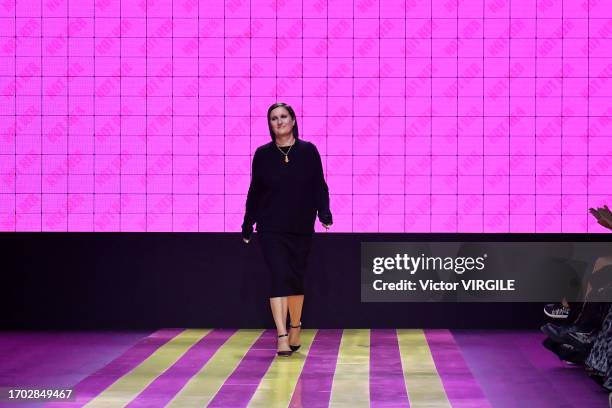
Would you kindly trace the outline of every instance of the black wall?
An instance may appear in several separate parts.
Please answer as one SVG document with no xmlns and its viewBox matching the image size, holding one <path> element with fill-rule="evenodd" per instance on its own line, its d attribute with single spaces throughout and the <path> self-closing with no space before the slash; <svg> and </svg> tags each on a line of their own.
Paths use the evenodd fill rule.
<svg viewBox="0 0 612 408">
<path fill-rule="evenodd" d="M 256 235 L 250 244 L 245 245 L 238 234 L 230 233 L 1 233 L 0 240 L 2 255 L 1 326 L 5 329 L 151 329 L 163 327 L 255 328 L 272 326 L 264 277 L 264 266 Z M 608 234 L 540 234 L 536 235 L 460 234 L 327 234 L 315 234 L 306 284 L 306 297 L 303 316 L 304 327 L 317 328 L 493 328 L 506 329 L 537 328 L 543 321 L 542 304 L 478 303 L 360 303 L 360 242 L 366 241 L 612 241 Z"/>
</svg>

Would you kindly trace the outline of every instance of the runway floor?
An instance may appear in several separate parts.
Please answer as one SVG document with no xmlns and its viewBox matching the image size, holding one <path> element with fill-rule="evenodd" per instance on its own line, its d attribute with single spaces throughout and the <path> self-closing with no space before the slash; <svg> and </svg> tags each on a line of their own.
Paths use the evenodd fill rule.
<svg viewBox="0 0 612 408">
<path fill-rule="evenodd" d="M 71 403 L 5 402 L 1 406 L 21 408 L 45 406 L 58 407 L 205 407 L 401 407 L 608 407 L 608 394 L 586 375 L 583 368 L 564 364 L 540 345 L 543 336 L 536 332 L 419 330 L 302 330 L 302 349 L 289 358 L 275 357 L 276 334 L 270 330 L 163 329 L 153 333 L 123 332 L 0 332 L 0 387 L 38 388 L 49 387 L 72 388 L 76 399 Z"/>
</svg>

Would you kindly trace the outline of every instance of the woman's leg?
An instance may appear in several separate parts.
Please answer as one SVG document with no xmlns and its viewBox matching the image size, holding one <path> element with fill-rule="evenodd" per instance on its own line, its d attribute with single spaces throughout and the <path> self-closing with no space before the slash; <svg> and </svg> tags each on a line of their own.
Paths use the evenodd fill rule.
<svg viewBox="0 0 612 408">
<path fill-rule="evenodd" d="M 301 317 L 304 298 L 304 295 L 294 295 L 292 296 L 288 296 L 288 307 L 290 319 L 290 325 L 293 326 L 301 326 Z M 300 345 L 300 331 L 299 327 L 294 328 L 290 328 L 289 335 L 289 345 Z"/>
<path fill-rule="evenodd" d="M 599 271 L 608 267 L 612 264 L 612 256 L 606 256 L 597 258 L 594 264 L 593 268 L 592 273 L 588 278 L 585 289 L 585 299 L 588 300 L 594 284 L 596 289 L 602 287 L 609 282 L 608 276 L 602 276 Z"/>
<path fill-rule="evenodd" d="M 598 303 L 605 300 L 609 295 L 597 293 L 599 289 L 603 288 L 610 283 L 610 278 L 605 269 L 612 265 L 612 256 L 600 257 L 595 261 L 591 275 L 587 278 L 584 295 L 584 300 L 580 307 L 580 311 L 574 320 L 574 325 L 580 328 L 581 331 L 587 332 L 600 327 L 603 318 L 606 310 L 606 303 Z M 598 299 L 597 296 L 603 296 L 604 299 Z M 591 295 L 595 289 L 595 295 Z"/>
<path fill-rule="evenodd" d="M 612 256 L 605 256 L 603 257 L 599 257 L 595 262 L 593 269 L 593 273 L 595 273 L 601 269 L 602 269 L 608 266 L 612 265 Z"/>
<path fill-rule="evenodd" d="M 287 297 L 274 297 L 270 299 L 270 304 L 274 321 L 276 326 L 277 331 L 277 335 L 282 335 L 287 334 L 286 325 L 288 306 Z M 288 337 L 284 336 L 279 338 L 278 337 L 277 351 L 290 351 Z"/>
</svg>

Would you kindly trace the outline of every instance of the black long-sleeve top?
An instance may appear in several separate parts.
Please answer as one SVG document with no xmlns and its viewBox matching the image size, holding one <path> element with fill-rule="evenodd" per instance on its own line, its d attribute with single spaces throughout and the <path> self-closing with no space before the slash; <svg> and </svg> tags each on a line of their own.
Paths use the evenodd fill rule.
<svg viewBox="0 0 612 408">
<path fill-rule="evenodd" d="M 329 198 L 328 187 L 325 181 L 320 155 L 313 143 L 296 139 L 288 154 L 289 161 L 285 162 L 285 156 L 273 141 L 257 148 L 253 158 L 251 181 L 246 202 L 246 208 L 242 230 L 243 237 L 248 238 L 253 230 L 253 223 L 257 225 L 257 231 L 266 231 L 287 232 L 299 234 L 314 233 L 314 224 L 317 213 L 320 221 L 326 224 L 332 224 L 332 215 L 329 208 Z M 288 148 L 280 148 L 286 152 Z"/>
</svg>

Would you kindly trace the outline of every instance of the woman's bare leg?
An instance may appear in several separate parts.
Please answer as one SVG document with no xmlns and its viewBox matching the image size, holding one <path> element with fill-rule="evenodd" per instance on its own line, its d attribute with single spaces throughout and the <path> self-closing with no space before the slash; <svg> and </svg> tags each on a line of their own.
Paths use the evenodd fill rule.
<svg viewBox="0 0 612 408">
<path fill-rule="evenodd" d="M 288 307 L 290 318 L 290 326 L 299 326 L 301 323 L 301 318 L 302 310 L 304 299 L 304 295 L 295 295 L 287 297 Z M 290 329 L 289 334 L 289 345 L 300 345 L 300 328 Z"/>
<path fill-rule="evenodd" d="M 276 326 L 277 331 L 277 335 L 282 335 L 287 333 L 286 326 L 287 315 L 288 307 L 287 297 L 274 297 L 270 299 L 270 304 L 274 321 Z M 289 344 L 287 336 L 278 338 L 277 351 L 290 351 Z"/>
<path fill-rule="evenodd" d="M 596 274 L 597 273 L 602 269 L 608 266 L 612 265 L 612 256 L 603 256 L 605 257 L 601 257 L 597 258 L 594 264 L 592 274 Z M 587 298 L 591 292 L 593 288 L 592 287 L 591 282 L 588 282 L 586 288 L 585 294 L 585 298 Z"/>
<path fill-rule="evenodd" d="M 612 256 L 606 256 L 604 257 L 599 257 L 595 262 L 593 269 L 593 273 L 594 273 L 607 266 L 612 265 Z"/>
</svg>

